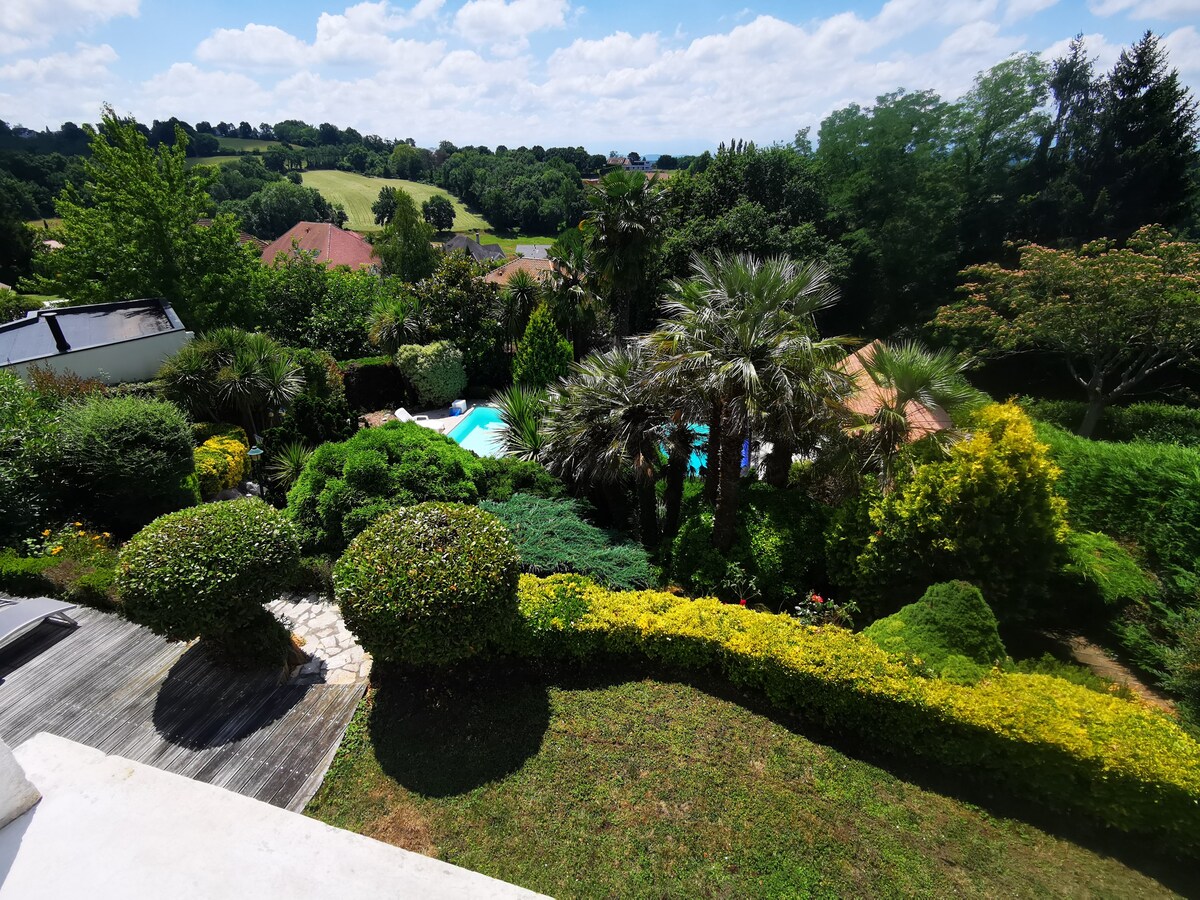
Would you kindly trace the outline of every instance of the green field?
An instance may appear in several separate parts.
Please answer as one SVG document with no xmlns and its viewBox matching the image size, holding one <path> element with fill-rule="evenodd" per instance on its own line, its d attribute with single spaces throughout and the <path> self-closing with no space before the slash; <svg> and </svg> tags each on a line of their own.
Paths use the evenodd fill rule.
<svg viewBox="0 0 1200 900">
<path fill-rule="evenodd" d="M 490 224 L 479 215 L 467 211 L 463 204 L 442 189 L 432 185 L 397 179 L 373 178 L 353 173 L 331 170 L 314 170 L 303 173 L 303 183 L 318 190 L 331 203 L 338 202 L 343 204 L 349 217 L 347 227 L 361 231 L 377 230 L 371 207 L 378 197 L 380 189 L 387 186 L 403 189 L 411 196 L 419 208 L 424 201 L 436 194 L 446 195 L 454 205 L 456 214 L 454 231 L 467 232 L 478 228 L 481 232 L 490 231 Z"/>
<path fill-rule="evenodd" d="M 1197 875 L 1187 863 L 1167 863 L 1144 843 L 1102 837 L 1066 817 L 1009 818 L 1032 812 L 1024 807 L 982 810 L 979 795 L 962 796 L 957 782 L 927 771 L 895 771 L 809 736 L 790 722 L 752 710 L 740 699 L 685 684 L 649 679 L 484 669 L 428 677 L 400 675 L 377 663 L 372 690 L 362 702 L 322 786 L 306 812 L 319 819 L 561 898 L 582 897 L 1125 897 L 1196 896 Z"/>
<path fill-rule="evenodd" d="M 240 158 L 235 155 L 225 155 L 221 156 L 215 156 L 188 158 L 187 162 L 189 166 L 202 165 L 225 165 L 236 161 Z"/>
<path fill-rule="evenodd" d="M 274 147 L 282 147 L 281 142 L 255 139 L 247 139 L 224 137 L 218 137 L 218 143 L 224 149 L 233 150 L 237 152 L 250 152 L 256 150 L 263 152 Z"/>
</svg>

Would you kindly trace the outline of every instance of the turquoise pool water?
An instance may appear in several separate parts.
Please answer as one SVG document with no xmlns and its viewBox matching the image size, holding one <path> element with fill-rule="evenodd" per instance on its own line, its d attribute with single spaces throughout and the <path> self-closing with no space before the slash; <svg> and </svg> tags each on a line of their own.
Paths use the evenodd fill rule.
<svg viewBox="0 0 1200 900">
<path fill-rule="evenodd" d="M 468 412 L 458 424 L 448 432 L 448 436 L 463 447 L 483 457 L 498 457 L 503 455 L 500 444 L 501 433 L 504 429 L 498 410 L 489 406 L 476 406 Z"/>
</svg>

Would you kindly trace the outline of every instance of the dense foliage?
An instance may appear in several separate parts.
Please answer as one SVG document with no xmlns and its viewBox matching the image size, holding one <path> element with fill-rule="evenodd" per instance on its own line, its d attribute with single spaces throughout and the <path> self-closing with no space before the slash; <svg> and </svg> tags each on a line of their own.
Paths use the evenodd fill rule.
<svg viewBox="0 0 1200 900">
<path fill-rule="evenodd" d="M 1154 402 L 1139 402 L 1125 406 L 1107 407 L 1092 437 L 1098 440 L 1121 442 L 1135 441 L 1172 444 L 1189 447 L 1200 447 L 1200 410 L 1185 406 Z M 1081 401 L 1071 401 L 1023 398 L 1020 403 L 1036 421 L 1049 423 L 1067 431 L 1076 431 L 1084 419 L 1088 405 Z"/>
<path fill-rule="evenodd" d="M 467 375 L 463 363 L 463 353 L 448 341 L 439 341 L 426 345 L 402 345 L 395 354 L 397 368 L 402 376 L 414 389 L 417 402 L 420 408 L 429 408 L 446 406 L 460 395 L 467 384 Z"/>
<path fill-rule="evenodd" d="M 65 406 L 58 419 L 54 453 L 57 470 L 63 484 L 65 509 L 119 532 L 130 533 L 160 515 L 198 502 L 191 428 L 180 410 L 168 402 L 131 397 L 117 398 L 94 396 L 81 403 Z"/>
<path fill-rule="evenodd" d="M 162 516 L 136 534 L 120 553 L 116 590 L 123 608 L 132 619 L 173 640 L 190 640 L 198 636 L 229 649 L 255 647 L 265 654 L 255 662 L 282 663 L 287 645 L 287 633 L 262 607 L 286 586 L 299 559 L 299 546 L 294 525 L 286 517 L 259 500 L 252 498 L 206 505 Z M 259 642 L 249 641 L 242 632 L 252 632 L 263 639 Z"/>
<path fill-rule="evenodd" d="M 40 405 L 37 397 L 15 373 L 0 370 L 0 542 L 5 544 L 28 536 L 34 528 L 47 519 L 57 500 L 54 480 L 48 477 L 56 443 L 51 413 Z"/>
<path fill-rule="evenodd" d="M 564 339 L 555 326 L 550 310 L 542 304 L 532 313 L 513 359 L 513 380 L 515 384 L 538 388 L 543 388 L 566 374 L 574 356 L 570 342 Z"/>
<path fill-rule="evenodd" d="M 504 527 L 494 516 L 475 507 L 443 503 L 424 503 L 388 511 L 353 540 L 333 569 L 335 595 L 347 625 L 365 649 L 378 660 L 426 666 L 446 666 L 479 653 L 511 628 L 516 608 L 518 555 Z"/>
<path fill-rule="evenodd" d="M 248 477 L 250 466 L 248 452 L 250 443 L 241 427 L 233 426 L 229 428 L 217 428 L 213 434 L 204 438 L 194 451 L 195 469 L 202 498 L 211 499 L 224 490 L 236 487 Z"/>
<path fill-rule="evenodd" d="M 561 158 L 539 161 L 534 153 L 514 151 L 492 153 L 483 149 L 466 148 L 450 156 L 437 172 L 437 183 L 459 198 L 468 207 L 479 210 L 496 229 L 518 229 L 531 234 L 555 233 L 579 221 L 583 207 L 583 188 L 578 170 Z"/>
<path fill-rule="evenodd" d="M 638 545 L 629 543 L 617 535 L 607 533 L 588 522 L 582 515 L 578 502 L 567 499 L 549 499 L 518 493 L 505 502 L 481 502 L 480 507 L 496 516 L 506 526 L 519 553 L 522 571 L 540 575 L 569 571 L 584 575 L 610 588 L 627 590 L 648 587 L 653 582 L 653 573 L 646 551 Z"/>
<path fill-rule="evenodd" d="M 343 443 L 326 443 L 315 450 L 301 476 L 288 493 L 288 514 L 299 526 L 305 551 L 339 552 L 360 532 L 382 513 L 396 506 L 406 506 L 428 500 L 473 502 L 478 498 L 474 481 L 481 468 L 477 457 L 440 433 L 413 423 L 392 422 L 380 427 L 362 430 Z"/>
</svg>

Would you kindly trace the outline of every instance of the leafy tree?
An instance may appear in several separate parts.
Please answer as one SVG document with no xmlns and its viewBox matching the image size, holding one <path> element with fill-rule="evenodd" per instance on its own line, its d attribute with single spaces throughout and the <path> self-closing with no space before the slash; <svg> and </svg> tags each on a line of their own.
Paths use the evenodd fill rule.
<svg viewBox="0 0 1200 900">
<path fill-rule="evenodd" d="M 1197 102 L 1174 69 L 1168 69 L 1167 55 L 1154 34 L 1147 31 L 1138 43 L 1122 52 L 1107 82 L 1099 128 L 1098 175 L 1109 197 L 1110 234 L 1123 238 L 1145 224 L 1156 223 L 1170 228 L 1179 224 L 1190 212 L 1195 197 L 1197 172 L 1200 167 L 1200 122 L 1197 115 Z"/>
<path fill-rule="evenodd" d="M 412 287 L 412 292 L 420 304 L 430 338 L 450 340 L 462 351 L 470 383 L 477 385 L 498 385 L 507 382 L 507 358 L 499 315 L 500 305 L 497 286 L 484 280 L 477 266 L 462 254 L 443 254 L 435 272 Z"/>
<path fill-rule="evenodd" d="M 333 210 L 319 191 L 284 180 L 269 182 L 260 190 L 249 196 L 244 205 L 243 222 L 246 230 L 258 237 L 269 240 L 275 240 L 301 221 L 331 221 Z"/>
<path fill-rule="evenodd" d="M 395 213 L 397 200 L 397 188 L 385 186 L 381 188 L 378 196 L 372 205 L 375 224 L 383 226 L 389 223 Z"/>
<path fill-rule="evenodd" d="M 1078 433 L 1091 436 L 1107 404 L 1125 396 L 1157 371 L 1194 357 L 1200 341 L 1200 247 L 1173 239 L 1163 228 L 1148 226 L 1137 231 L 1122 250 L 1106 239 L 1086 244 L 1078 251 L 1058 250 L 1032 245 L 1022 248 L 1019 269 L 1006 269 L 993 263 L 964 270 L 966 299 L 941 309 L 933 324 L 984 356 L 1029 351 L 1049 352 L 1062 359 L 1076 384 L 1085 391 L 1088 407 Z"/>
<path fill-rule="evenodd" d="M 448 198 L 441 194 L 435 194 L 422 203 L 422 214 L 425 221 L 438 231 L 449 231 L 453 226 L 455 218 L 455 211 L 452 204 Z"/>
<path fill-rule="evenodd" d="M 546 306 L 539 306 L 531 316 L 513 361 L 513 377 L 516 384 L 543 388 L 565 375 L 573 359 L 573 352 L 570 342 L 564 339 L 555 327 L 552 317 Z"/>
<path fill-rule="evenodd" d="M 85 182 L 81 189 L 68 184 L 56 206 L 62 221 L 63 250 L 37 257 L 42 287 L 78 302 L 100 302 L 141 297 L 163 297 L 171 302 L 188 328 L 203 328 L 225 323 L 253 323 L 259 315 L 248 286 L 259 264 L 251 249 L 238 243 L 238 228 L 232 216 L 220 215 L 204 226 L 197 221 L 208 211 L 207 181 L 211 176 L 205 166 L 190 170 L 185 163 L 187 136 L 179 127 L 174 146 L 161 145 L 152 151 L 134 121 L 122 121 L 106 106 L 100 131 L 87 127 L 92 155 L 84 164 Z"/>
<path fill-rule="evenodd" d="M 588 256 L 598 292 L 606 296 L 613 318 L 615 337 L 619 340 L 632 333 L 631 329 L 648 321 L 654 310 L 656 289 L 655 261 L 662 239 L 664 197 L 656 179 L 637 172 L 614 170 L 603 177 L 588 193 L 588 214 L 581 227 L 585 234 Z"/>
<path fill-rule="evenodd" d="M 433 229 L 420 218 L 415 204 L 410 195 L 403 191 L 396 191 L 391 215 L 383 229 L 376 237 L 374 243 L 376 254 L 381 261 L 384 275 L 395 276 L 406 282 L 415 282 L 432 274 L 437 267 L 438 255 L 432 244 Z"/>
</svg>

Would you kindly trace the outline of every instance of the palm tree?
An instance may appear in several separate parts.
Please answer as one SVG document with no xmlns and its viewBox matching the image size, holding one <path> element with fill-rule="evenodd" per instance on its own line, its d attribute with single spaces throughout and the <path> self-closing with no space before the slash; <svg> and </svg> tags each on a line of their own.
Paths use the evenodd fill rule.
<svg viewBox="0 0 1200 900">
<path fill-rule="evenodd" d="M 506 330 L 506 338 L 509 347 L 514 347 L 523 333 L 532 313 L 537 307 L 541 297 L 541 284 L 525 269 L 517 269 L 509 279 L 501 293 L 501 300 L 503 305 L 502 314 Z"/>
<path fill-rule="evenodd" d="M 406 293 L 380 300 L 372 307 L 369 317 L 369 341 L 390 355 L 404 344 L 419 342 L 424 332 L 424 320 L 423 309 L 419 299 L 412 295 Z"/>
<path fill-rule="evenodd" d="M 597 282 L 597 289 L 607 297 L 614 323 L 614 333 L 618 341 L 631 334 L 631 322 L 649 317 L 653 298 L 648 296 L 651 292 L 652 263 L 661 240 L 664 206 L 664 198 L 655 177 L 619 169 L 605 175 L 590 191 L 588 197 L 589 213 L 582 226 L 585 237 L 590 265 Z"/>
<path fill-rule="evenodd" d="M 548 255 L 553 265 L 548 277 L 548 290 L 546 299 L 560 331 L 571 341 L 577 361 L 583 357 L 593 344 L 593 336 L 600 326 L 601 315 L 596 298 L 590 287 L 592 279 L 588 269 L 587 248 L 583 232 L 576 228 L 563 232 L 550 248 Z"/>
<path fill-rule="evenodd" d="M 541 427 L 546 405 L 546 391 L 514 384 L 497 395 L 490 402 L 498 408 L 501 421 L 505 427 L 500 442 L 503 454 L 527 461 L 537 461 L 544 444 Z"/>
<path fill-rule="evenodd" d="M 299 478 L 312 455 L 313 451 L 301 442 L 293 441 L 281 447 L 274 457 L 267 470 L 269 476 L 274 484 L 283 491 L 287 491 Z"/>
<path fill-rule="evenodd" d="M 821 263 L 799 263 L 780 257 L 762 260 L 746 255 L 718 255 L 711 261 L 694 256 L 692 280 L 675 284 L 674 294 L 664 303 L 664 320 L 648 339 L 658 358 L 653 367 L 678 389 L 703 399 L 710 411 L 708 466 L 715 488 L 713 545 L 723 553 L 732 546 L 735 532 L 742 449 L 753 424 L 771 421 L 773 438 L 783 444 L 809 432 L 847 382 L 835 366 L 843 356 L 841 339 L 822 340 L 817 337 L 814 314 L 839 299 Z"/>
<path fill-rule="evenodd" d="M 896 464 L 903 446 L 916 437 L 926 437 L 940 444 L 954 441 L 959 435 L 950 418 L 960 410 L 982 402 L 983 395 L 967 383 L 962 374 L 969 364 L 949 351 L 931 352 L 913 340 L 892 345 L 880 344 L 863 357 L 863 370 L 878 388 L 879 406 L 873 413 L 860 417 L 860 423 L 850 431 L 864 440 L 869 462 L 877 469 L 884 492 L 889 491 L 894 483 Z"/>
</svg>

